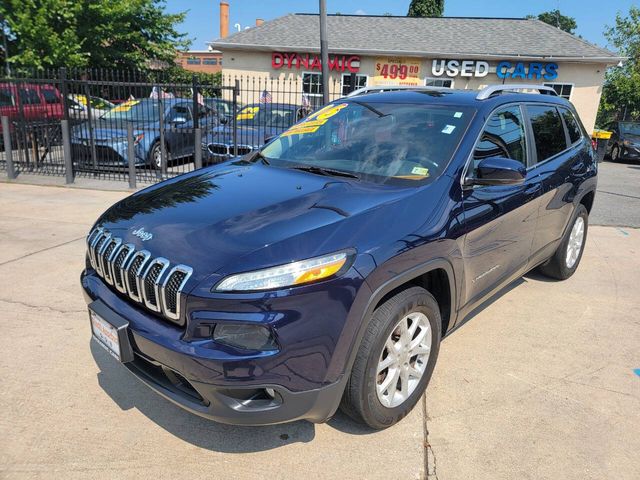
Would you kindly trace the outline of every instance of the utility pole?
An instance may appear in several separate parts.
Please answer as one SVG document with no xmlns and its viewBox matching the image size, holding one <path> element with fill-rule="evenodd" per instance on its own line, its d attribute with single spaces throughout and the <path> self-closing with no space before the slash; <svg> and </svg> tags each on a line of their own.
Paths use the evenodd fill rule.
<svg viewBox="0 0 640 480">
<path fill-rule="evenodd" d="M 321 56 L 322 78 L 323 104 L 329 104 L 329 78 L 328 55 L 327 30 L 326 22 L 327 18 L 326 7 L 326 0 L 319 0 L 320 20 L 320 42 Z"/>
</svg>

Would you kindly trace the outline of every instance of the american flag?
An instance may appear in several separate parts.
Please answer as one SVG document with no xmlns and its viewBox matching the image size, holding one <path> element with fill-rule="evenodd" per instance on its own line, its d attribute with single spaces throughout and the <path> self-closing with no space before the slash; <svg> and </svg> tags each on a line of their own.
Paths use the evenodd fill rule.
<svg viewBox="0 0 640 480">
<path fill-rule="evenodd" d="M 260 103 L 271 103 L 272 101 L 272 95 L 265 89 L 262 93 L 260 99 Z"/>
</svg>

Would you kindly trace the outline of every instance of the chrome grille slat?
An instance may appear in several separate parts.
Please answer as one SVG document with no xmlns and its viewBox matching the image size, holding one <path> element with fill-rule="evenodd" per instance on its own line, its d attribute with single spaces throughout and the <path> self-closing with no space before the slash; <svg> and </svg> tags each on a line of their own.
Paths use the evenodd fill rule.
<svg viewBox="0 0 640 480">
<path fill-rule="evenodd" d="M 126 273 L 126 283 L 128 295 L 136 302 L 142 303 L 141 286 L 140 276 L 150 258 L 150 252 L 143 250 L 138 252 L 134 255 Z"/>
<path fill-rule="evenodd" d="M 135 252 L 134 246 L 131 244 L 123 244 L 114 254 L 114 259 L 111 268 L 111 273 L 113 280 L 113 284 L 119 292 L 126 294 L 127 290 L 125 280 L 125 268 L 128 262 Z"/>
<path fill-rule="evenodd" d="M 181 325 L 185 324 L 181 312 L 182 291 L 193 272 L 192 268 L 182 264 L 171 267 L 169 260 L 161 257 L 152 258 L 150 252 L 146 250 L 136 251 L 133 244 L 123 244 L 122 239 L 114 236 L 108 231 L 102 227 L 97 227 L 86 238 L 89 260 L 96 273 L 108 284 L 132 300 L 143 305 L 153 312 L 160 313 L 171 322 Z"/>
<path fill-rule="evenodd" d="M 156 312 L 161 312 L 161 307 L 158 290 L 160 280 L 163 274 L 169 268 L 169 261 L 164 258 L 160 257 L 151 261 L 141 278 L 142 294 L 145 306 L 150 309 Z"/>
<path fill-rule="evenodd" d="M 103 255 L 101 255 L 102 266 L 103 272 L 103 277 L 110 285 L 114 285 L 113 280 L 112 265 L 115 254 L 119 248 L 122 242 L 121 238 L 114 238 L 112 237 L 107 244 L 104 251 Z"/>
<path fill-rule="evenodd" d="M 165 279 L 160 289 L 163 312 L 165 316 L 174 321 L 180 321 L 182 317 L 180 309 L 181 305 L 181 294 L 187 281 L 193 273 L 193 269 L 185 265 L 177 265 L 170 270 Z"/>
<path fill-rule="evenodd" d="M 100 276 L 104 278 L 104 273 L 103 256 L 104 252 L 108 245 L 111 238 L 111 234 L 107 232 L 103 232 L 102 236 L 98 240 L 94 249 L 94 253 L 96 262 L 96 270 Z"/>
</svg>

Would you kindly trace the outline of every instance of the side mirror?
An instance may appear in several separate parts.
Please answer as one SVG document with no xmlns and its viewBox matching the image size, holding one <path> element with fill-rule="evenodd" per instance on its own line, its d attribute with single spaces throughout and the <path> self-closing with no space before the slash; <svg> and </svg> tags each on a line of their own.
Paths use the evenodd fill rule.
<svg viewBox="0 0 640 480">
<path fill-rule="evenodd" d="M 176 117 L 169 123 L 176 125 L 183 124 L 187 122 L 187 119 L 184 117 Z"/>
<path fill-rule="evenodd" d="M 464 185 L 517 185 L 523 183 L 526 177 L 526 167 L 519 161 L 501 157 L 492 157 L 481 160 L 476 169 L 476 178 L 467 178 Z"/>
</svg>

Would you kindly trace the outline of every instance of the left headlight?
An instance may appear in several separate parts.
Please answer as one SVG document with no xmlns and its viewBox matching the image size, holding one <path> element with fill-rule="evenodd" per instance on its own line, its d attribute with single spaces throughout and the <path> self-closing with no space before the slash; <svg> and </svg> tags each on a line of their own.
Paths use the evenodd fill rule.
<svg viewBox="0 0 640 480">
<path fill-rule="evenodd" d="M 336 253 L 260 270 L 233 275 L 226 278 L 215 287 L 215 291 L 247 291 L 266 290 L 301 285 L 321 280 L 333 276 L 348 266 L 350 256 L 349 252 L 344 251 Z"/>
</svg>

